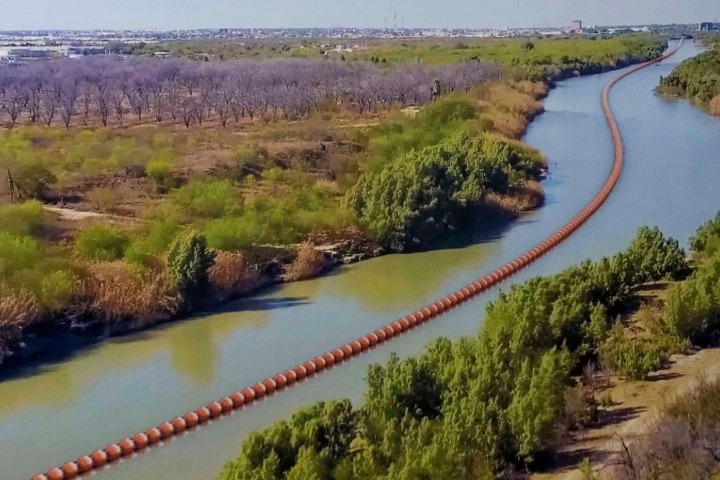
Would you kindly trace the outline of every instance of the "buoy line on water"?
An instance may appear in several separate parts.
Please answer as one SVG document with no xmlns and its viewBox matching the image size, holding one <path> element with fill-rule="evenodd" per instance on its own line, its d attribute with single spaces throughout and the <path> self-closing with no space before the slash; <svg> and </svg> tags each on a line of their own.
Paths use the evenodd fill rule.
<svg viewBox="0 0 720 480">
<path fill-rule="evenodd" d="M 635 66 L 615 77 L 604 87 L 601 98 L 602 108 L 610 130 L 614 146 L 614 161 L 612 170 L 601 190 L 581 211 L 566 224 L 533 248 L 479 280 L 413 313 L 342 346 L 279 374 L 192 411 L 113 444 L 48 471 L 47 473 L 34 476 L 31 480 L 70 480 L 89 472 L 105 468 L 124 457 L 129 457 L 172 437 L 181 435 L 213 419 L 219 418 L 296 383 L 332 366 L 340 363 L 389 340 L 393 337 L 435 318 L 458 305 L 484 292 L 518 272 L 540 258 L 561 243 L 589 219 L 605 202 L 619 180 L 624 160 L 624 148 L 621 134 L 609 104 L 609 93 L 618 82 L 637 71 L 662 61 L 676 53 L 683 44 L 683 38 L 674 49 L 655 59 Z"/>
</svg>

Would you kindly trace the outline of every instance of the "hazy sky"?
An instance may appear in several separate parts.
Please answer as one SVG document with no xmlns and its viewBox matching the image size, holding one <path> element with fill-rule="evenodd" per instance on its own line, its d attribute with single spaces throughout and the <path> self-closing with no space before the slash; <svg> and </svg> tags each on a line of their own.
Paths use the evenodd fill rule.
<svg viewBox="0 0 720 480">
<path fill-rule="evenodd" d="M 211 27 L 382 27 L 386 18 L 388 27 L 393 27 L 396 12 L 398 27 L 404 19 L 405 27 L 536 27 L 569 25 L 573 19 L 582 19 L 586 25 L 640 23 L 686 23 L 720 18 L 720 0 L 0 0 L 0 29 L 49 29 L 136 28 L 181 29 Z"/>
</svg>

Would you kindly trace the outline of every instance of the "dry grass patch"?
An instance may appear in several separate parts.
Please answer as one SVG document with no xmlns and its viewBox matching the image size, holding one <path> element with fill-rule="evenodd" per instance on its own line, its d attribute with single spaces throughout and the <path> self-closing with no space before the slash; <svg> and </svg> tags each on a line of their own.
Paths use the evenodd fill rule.
<svg viewBox="0 0 720 480">
<path fill-rule="evenodd" d="M 713 97 L 709 103 L 709 111 L 711 115 L 720 116 L 720 95 L 715 95 L 717 96 Z"/>
<path fill-rule="evenodd" d="M 316 249 L 309 243 L 303 243 L 298 247 L 297 256 L 295 260 L 288 268 L 283 277 L 284 281 L 295 281 L 309 278 L 315 276 L 321 272 L 325 264 L 324 254 Z"/>
<path fill-rule="evenodd" d="M 12 336 L 16 330 L 21 329 L 39 319 L 41 312 L 41 307 L 36 298 L 33 294 L 25 290 L 17 291 L 6 286 L 0 285 L 0 346 L 4 340 Z"/>
<path fill-rule="evenodd" d="M 166 269 L 162 267 L 139 271 L 121 261 L 97 262 L 88 266 L 89 275 L 82 284 L 83 296 L 87 302 L 87 310 L 109 324 L 129 320 L 136 326 L 146 326 L 157 322 L 175 311 L 177 307 L 175 299 L 168 296 L 169 278 Z"/>
<path fill-rule="evenodd" d="M 246 261 L 242 253 L 220 251 L 216 253 L 213 266 L 209 269 L 209 281 L 214 288 L 223 293 L 236 294 L 246 293 L 254 288 L 257 284 L 259 276 L 259 272 L 253 269 Z"/>
</svg>

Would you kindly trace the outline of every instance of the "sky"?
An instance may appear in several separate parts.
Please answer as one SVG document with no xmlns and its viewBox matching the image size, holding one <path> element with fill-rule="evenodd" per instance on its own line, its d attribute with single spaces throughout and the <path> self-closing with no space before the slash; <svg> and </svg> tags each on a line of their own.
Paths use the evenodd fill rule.
<svg viewBox="0 0 720 480">
<path fill-rule="evenodd" d="M 565 26 L 578 18 L 588 25 L 645 24 L 654 23 L 692 23 L 720 18 L 720 0 L 0 0 L 0 30 L 67 29 L 134 29 L 253 28 L 324 27 L 377 27 L 394 27 L 397 14 L 397 26 L 439 28 L 449 27 L 470 28 L 536 27 Z"/>
</svg>

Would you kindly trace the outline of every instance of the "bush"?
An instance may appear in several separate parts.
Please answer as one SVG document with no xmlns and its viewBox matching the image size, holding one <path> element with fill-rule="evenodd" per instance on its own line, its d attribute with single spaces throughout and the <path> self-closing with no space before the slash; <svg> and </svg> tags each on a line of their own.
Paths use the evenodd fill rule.
<svg viewBox="0 0 720 480">
<path fill-rule="evenodd" d="M 96 317 L 112 327 L 128 321 L 134 322 L 135 326 L 145 326 L 160 321 L 176 311 L 176 303 L 166 295 L 170 287 L 168 276 L 165 270 L 152 269 L 140 271 L 123 262 L 97 262 L 88 266 L 88 275 L 82 285 L 82 296 L 87 302 L 87 309 Z"/>
<path fill-rule="evenodd" d="M 235 294 L 245 293 L 256 286 L 259 272 L 246 263 L 244 256 L 240 253 L 236 253 L 223 251 L 220 251 L 215 254 L 213 266 L 209 269 L 209 283 L 216 289 L 224 293 Z"/>
<path fill-rule="evenodd" d="M 111 261 L 123 258 L 126 250 L 130 244 L 130 238 L 125 234 L 113 228 L 101 226 L 86 229 L 80 232 L 75 239 L 75 251 L 82 257 L 102 261 Z"/>
<path fill-rule="evenodd" d="M 631 337 L 622 325 L 617 324 L 611 332 L 609 337 L 600 348 L 600 355 L 602 363 L 609 368 L 634 380 L 644 380 L 649 373 L 656 371 L 661 367 L 666 357 L 666 351 L 663 346 L 649 339 Z"/>
<path fill-rule="evenodd" d="M 168 270 L 170 281 L 170 291 L 179 297 L 182 306 L 189 309 L 204 300 L 209 284 L 209 270 L 213 264 L 213 254 L 208 250 L 206 238 L 195 232 L 191 232 L 185 235 L 178 236 L 171 245 L 168 254 Z"/>
<path fill-rule="evenodd" d="M 216 219 L 226 215 L 230 215 L 236 213 L 240 210 L 241 204 L 238 194 L 231 180 L 223 180 L 195 180 L 176 190 L 171 195 L 174 202 L 184 208 L 189 215 L 200 218 Z"/>
<path fill-rule="evenodd" d="M 86 196 L 87 200 L 92 204 L 93 208 L 100 212 L 111 213 L 115 211 L 123 198 L 124 194 L 121 190 L 111 187 L 98 187 L 88 192 Z"/>
<path fill-rule="evenodd" d="M 40 252 L 37 241 L 30 237 L 13 235 L 5 232 L 0 231 L 0 278 L 7 278 L 19 271 L 32 268 L 40 259 Z"/>
<path fill-rule="evenodd" d="M 15 290 L 8 287 L 7 285 L 0 283 L 0 349 L 9 341 L 19 338 L 22 329 L 36 321 L 40 318 L 41 308 L 34 295 L 25 290 Z"/>
<path fill-rule="evenodd" d="M 50 310 L 60 310 L 68 307 L 71 301 L 78 290 L 79 283 L 78 279 L 72 272 L 66 271 L 54 271 L 43 277 L 40 283 L 40 293 L 39 300 L 43 307 Z"/>
<path fill-rule="evenodd" d="M 298 248 L 296 258 L 288 268 L 283 277 L 285 281 L 296 281 L 313 277 L 319 274 L 325 265 L 325 258 L 323 253 L 316 250 L 312 244 L 306 243 L 302 243 Z"/>
<path fill-rule="evenodd" d="M 42 204 L 38 201 L 33 200 L 18 204 L 0 206 L 0 231 L 20 236 L 31 236 L 38 235 L 42 228 L 45 216 Z"/>
<path fill-rule="evenodd" d="M 12 172 L 13 179 L 22 195 L 29 198 L 43 199 L 48 196 L 50 186 L 57 182 L 56 176 L 40 163 L 33 163 L 22 164 Z"/>
<path fill-rule="evenodd" d="M 458 226 L 466 209 L 483 199 L 488 192 L 507 193 L 512 177 L 521 181 L 534 175 L 537 164 L 537 157 L 531 150 L 522 148 L 518 144 L 489 135 L 473 138 L 461 133 L 435 147 L 430 147 L 418 152 L 414 151 L 386 164 L 382 168 L 365 173 L 346 196 L 346 206 L 355 217 L 366 226 L 370 234 L 383 246 L 398 251 L 427 247 L 442 234 Z"/>
</svg>

